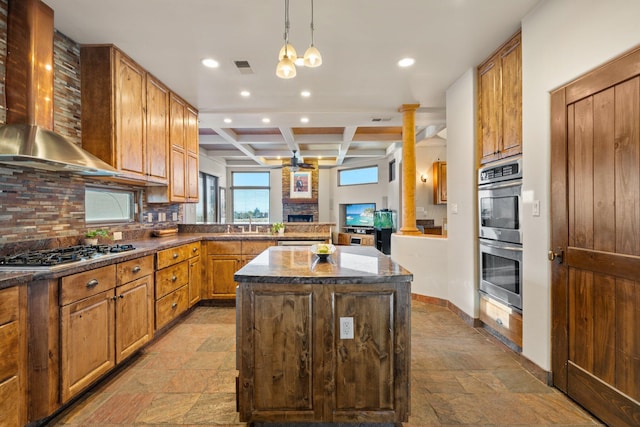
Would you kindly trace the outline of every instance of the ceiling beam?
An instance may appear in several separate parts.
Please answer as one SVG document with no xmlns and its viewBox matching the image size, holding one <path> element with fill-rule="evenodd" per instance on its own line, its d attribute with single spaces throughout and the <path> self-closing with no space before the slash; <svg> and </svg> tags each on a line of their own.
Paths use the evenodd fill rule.
<svg viewBox="0 0 640 427">
<path fill-rule="evenodd" d="M 237 134 L 230 129 L 224 128 L 214 128 L 214 131 L 224 139 L 241 151 L 248 157 L 260 165 L 264 164 L 263 160 L 256 156 L 254 150 L 246 147 L 237 141 Z"/>
<path fill-rule="evenodd" d="M 342 141 L 338 150 L 338 155 L 336 159 L 336 164 L 339 165 L 343 164 L 346 155 L 349 149 L 349 147 L 357 130 L 357 126 L 348 126 L 344 129 L 342 137 Z"/>
<path fill-rule="evenodd" d="M 288 127 L 280 127 L 279 129 L 285 142 L 289 148 L 291 152 L 295 151 L 299 151 L 300 149 L 298 145 L 295 141 L 295 137 L 293 133 L 292 128 Z"/>
</svg>

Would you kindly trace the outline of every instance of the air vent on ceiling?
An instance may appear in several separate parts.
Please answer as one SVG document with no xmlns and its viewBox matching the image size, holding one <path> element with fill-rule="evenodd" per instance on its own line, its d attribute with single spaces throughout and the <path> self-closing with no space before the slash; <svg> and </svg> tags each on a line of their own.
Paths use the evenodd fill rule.
<svg viewBox="0 0 640 427">
<path fill-rule="evenodd" d="M 244 60 L 238 60 L 233 62 L 241 74 L 253 74 L 253 71 L 248 61 Z"/>
<path fill-rule="evenodd" d="M 390 121 L 391 119 L 391 117 L 374 117 L 373 119 L 372 117 L 372 122 L 383 122 Z"/>
</svg>

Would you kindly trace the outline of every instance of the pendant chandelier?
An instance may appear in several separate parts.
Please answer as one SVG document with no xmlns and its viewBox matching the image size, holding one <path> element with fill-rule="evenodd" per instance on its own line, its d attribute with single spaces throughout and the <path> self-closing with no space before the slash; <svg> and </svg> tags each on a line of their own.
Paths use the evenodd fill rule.
<svg viewBox="0 0 640 427">
<path fill-rule="evenodd" d="M 296 51 L 289 42 L 289 31 L 290 27 L 289 14 L 289 0 L 285 0 L 285 21 L 284 44 L 280 51 L 278 56 L 279 62 L 276 69 L 276 75 L 281 78 L 288 79 L 296 76 L 296 60 L 298 59 Z M 322 65 L 322 58 L 319 51 L 314 44 L 314 9 L 313 0 L 311 0 L 311 43 L 308 49 L 306 50 L 302 61 L 298 61 L 298 65 L 301 65 L 312 68 Z"/>
</svg>

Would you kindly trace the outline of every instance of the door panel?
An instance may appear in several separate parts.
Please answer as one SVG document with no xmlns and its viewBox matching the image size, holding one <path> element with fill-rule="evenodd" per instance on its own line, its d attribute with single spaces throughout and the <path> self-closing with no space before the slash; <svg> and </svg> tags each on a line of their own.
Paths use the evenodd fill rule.
<svg viewBox="0 0 640 427">
<path fill-rule="evenodd" d="M 552 94 L 552 239 L 554 252 L 564 251 L 564 262 L 554 264 L 552 279 L 552 327 L 554 384 L 608 424 L 615 425 L 640 425 L 640 291 L 640 138 L 640 79 L 633 61 L 614 61 Z M 614 85 L 604 88 L 599 84 L 603 81 L 612 81 Z M 588 90 L 584 81 L 593 81 L 593 90 Z M 620 66 L 629 68 L 627 73 L 619 71 Z M 640 62 L 640 49 L 634 53 Z M 613 81 L 612 74 L 620 78 Z"/>
</svg>

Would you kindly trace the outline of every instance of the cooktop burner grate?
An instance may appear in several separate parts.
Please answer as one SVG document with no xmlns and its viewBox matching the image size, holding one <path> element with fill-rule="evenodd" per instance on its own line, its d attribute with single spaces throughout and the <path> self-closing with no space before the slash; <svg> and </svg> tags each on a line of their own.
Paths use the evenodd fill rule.
<svg viewBox="0 0 640 427">
<path fill-rule="evenodd" d="M 128 244 L 121 244 L 117 245 L 80 245 L 63 248 L 37 251 L 30 251 L 4 257 L 0 257 L 0 266 L 52 266 L 94 258 L 110 253 L 116 253 L 128 251 L 135 249 L 134 245 Z"/>
</svg>

